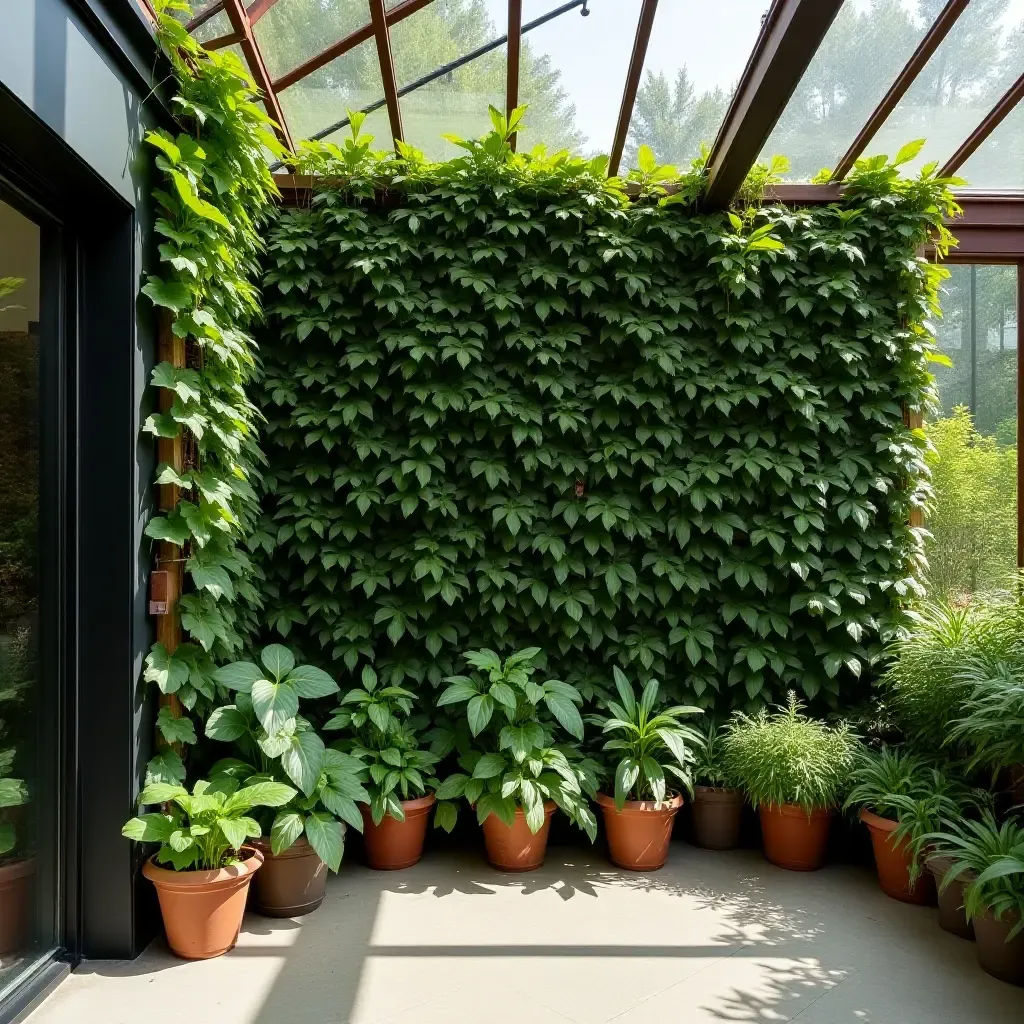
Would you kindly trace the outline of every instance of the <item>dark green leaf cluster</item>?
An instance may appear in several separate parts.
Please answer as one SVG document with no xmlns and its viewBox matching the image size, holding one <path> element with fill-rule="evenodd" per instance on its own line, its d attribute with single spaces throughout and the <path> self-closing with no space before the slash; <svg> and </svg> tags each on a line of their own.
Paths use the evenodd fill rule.
<svg viewBox="0 0 1024 1024">
<path fill-rule="evenodd" d="M 932 402 L 927 361 L 940 271 L 916 253 L 951 208 L 947 183 L 928 176 L 905 181 L 891 165 L 858 167 L 840 204 L 797 210 L 768 206 L 737 214 L 702 214 L 674 197 L 628 201 L 623 181 L 603 178 L 603 165 L 559 155 L 511 154 L 497 130 L 457 160 L 432 166 L 403 146 L 398 157 L 377 160 L 356 142 L 319 158 L 325 183 L 308 208 L 283 210 L 269 232 L 261 411 L 267 418 L 263 524 L 250 542 L 267 582 L 261 589 L 269 625 L 324 662 L 373 665 L 386 682 L 419 691 L 452 674 L 458 649 L 539 644 L 550 656 L 549 670 L 592 698 L 614 664 L 662 681 L 671 697 L 727 708 L 779 700 L 790 687 L 834 705 L 857 696 L 905 602 L 919 591 L 921 537 L 909 517 L 927 498 L 924 437 L 904 419 Z"/>
</svg>

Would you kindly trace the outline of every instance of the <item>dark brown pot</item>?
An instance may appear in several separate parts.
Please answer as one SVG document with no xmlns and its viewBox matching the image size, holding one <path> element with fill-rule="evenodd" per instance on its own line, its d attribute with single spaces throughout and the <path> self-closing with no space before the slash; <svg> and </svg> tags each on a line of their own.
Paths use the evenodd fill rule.
<svg viewBox="0 0 1024 1024">
<path fill-rule="evenodd" d="M 999 979 L 1014 985 L 1024 986 L 1024 932 L 1019 932 L 1010 942 L 1006 941 L 1008 935 L 1019 919 L 1016 914 L 1007 913 L 998 921 L 989 910 L 983 915 L 974 918 L 977 957 L 980 965 L 986 972 Z"/>
<path fill-rule="evenodd" d="M 35 860 L 30 858 L 0 866 L 0 956 L 21 951 L 28 947 L 30 936 L 31 909 Z"/>
<path fill-rule="evenodd" d="M 951 882 L 944 890 L 940 888 L 942 880 L 953 864 L 953 859 L 946 857 L 937 857 L 928 860 L 927 867 L 933 878 L 937 891 L 939 925 L 947 932 L 969 940 L 974 940 L 974 930 L 973 923 L 967 919 L 964 909 L 964 889 L 973 876 L 969 873 L 965 873 Z"/>
<path fill-rule="evenodd" d="M 695 786 L 692 806 L 692 815 L 696 845 L 713 850 L 727 850 L 738 846 L 742 816 L 743 794 L 739 789 L 699 786 Z"/>
<path fill-rule="evenodd" d="M 597 801 L 602 810 L 610 859 L 615 865 L 628 870 L 657 870 L 663 866 L 667 858 L 675 816 L 682 805 L 682 796 L 674 795 L 657 807 L 654 801 L 626 801 L 621 810 L 617 809 L 614 798 L 598 792 Z"/>
<path fill-rule="evenodd" d="M 368 864 L 373 868 L 380 870 L 395 870 L 409 867 L 417 863 L 422 856 L 430 812 L 437 799 L 432 793 L 423 797 L 401 802 L 405 815 L 404 821 L 399 821 L 387 814 L 379 824 L 374 824 L 368 805 L 361 805 L 364 824 L 364 842 Z"/>
<path fill-rule="evenodd" d="M 775 865 L 789 870 L 808 871 L 820 869 L 824 865 L 832 813 L 830 809 L 816 808 L 809 811 L 797 805 L 789 804 L 768 806 L 762 804 L 759 808 L 763 847 L 766 858 Z"/>
<path fill-rule="evenodd" d="M 489 815 L 482 824 L 487 858 L 491 865 L 500 870 L 510 872 L 519 872 L 533 870 L 540 867 L 544 861 L 551 819 L 556 808 L 554 801 L 546 801 L 544 823 L 537 833 L 531 833 L 525 819 L 525 813 L 520 807 L 516 811 L 514 824 L 510 827 L 494 814 Z"/>
<path fill-rule="evenodd" d="M 912 856 L 906 839 L 893 843 L 892 832 L 899 826 L 897 821 L 879 816 L 865 808 L 860 811 L 860 818 L 868 828 L 872 843 L 880 887 L 885 894 L 896 900 L 919 905 L 935 905 L 936 899 L 934 880 L 929 872 L 923 871 L 912 886 L 910 880 Z"/>
<path fill-rule="evenodd" d="M 156 887 L 168 944 L 177 956 L 187 959 L 207 959 L 222 955 L 234 947 L 241 927 L 250 881 L 263 862 L 263 854 L 255 848 L 242 847 L 244 861 L 218 870 L 194 871 L 175 871 L 158 866 L 153 857 L 146 861 L 142 872 Z"/>
<path fill-rule="evenodd" d="M 328 872 L 326 865 L 305 838 L 298 839 L 290 848 L 275 856 L 271 850 L 271 840 L 265 837 L 253 840 L 253 845 L 263 856 L 263 866 L 254 879 L 254 909 L 264 916 L 280 918 L 302 916 L 317 909 L 325 897 Z"/>
</svg>

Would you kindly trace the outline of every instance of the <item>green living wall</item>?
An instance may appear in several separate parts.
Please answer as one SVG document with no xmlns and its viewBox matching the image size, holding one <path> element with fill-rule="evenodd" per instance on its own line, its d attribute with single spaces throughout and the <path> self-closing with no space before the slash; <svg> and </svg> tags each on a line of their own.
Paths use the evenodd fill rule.
<svg viewBox="0 0 1024 1024">
<path fill-rule="evenodd" d="M 885 157 L 860 163 L 840 205 L 794 210 L 753 203 L 739 213 L 697 213 L 700 165 L 668 197 L 658 183 L 672 176 L 645 152 L 629 192 L 596 161 L 511 153 L 499 129 L 447 164 L 430 164 L 402 146 L 400 156 L 373 157 L 364 138 L 314 155 L 321 182 L 304 207 L 283 209 L 268 233 L 258 406 L 266 419 L 262 526 L 250 542 L 261 564 L 266 627 L 342 678 L 369 661 L 387 678 L 430 693 L 468 648 L 539 645 L 548 655 L 548 670 L 594 696 L 610 681 L 612 665 L 665 680 L 672 695 L 724 707 L 782 698 L 786 689 L 835 705 L 856 701 L 903 604 L 919 587 L 921 536 L 909 524 L 912 509 L 926 500 L 923 435 L 905 426 L 905 410 L 922 411 L 931 403 L 929 317 L 942 271 L 914 254 L 950 209 L 946 184 L 927 177 L 904 181 Z"/>
</svg>

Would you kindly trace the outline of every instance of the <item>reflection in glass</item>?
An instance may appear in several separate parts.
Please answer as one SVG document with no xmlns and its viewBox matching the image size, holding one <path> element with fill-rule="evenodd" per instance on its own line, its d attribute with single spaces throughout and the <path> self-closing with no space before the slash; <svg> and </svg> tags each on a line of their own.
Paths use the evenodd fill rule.
<svg viewBox="0 0 1024 1024">
<path fill-rule="evenodd" d="M 401 98 L 404 139 L 433 159 L 449 159 L 459 151 L 456 146 L 441 137 L 444 132 L 466 138 L 475 138 L 492 129 L 487 106 L 493 105 L 504 112 L 506 89 L 506 47 L 502 45 Z M 398 86 L 404 87 L 505 34 L 507 26 L 507 9 L 503 0 L 497 5 L 469 4 L 464 0 L 435 0 L 431 4 L 395 25 L 390 29 L 392 52 Z M 492 15 L 487 6 L 501 7 Z"/>
<path fill-rule="evenodd" d="M 38 654 L 39 612 L 38 570 L 39 474 L 39 390 L 40 238 L 37 226 L 0 201 L 0 381 L 4 381 L 0 405 L 0 993 L 35 956 L 53 944 L 53 911 L 44 895 L 53 888 L 41 867 L 53 854 L 40 843 L 56 804 L 40 769 L 45 759 L 54 757 L 54 743 L 40 736 Z"/>
<path fill-rule="evenodd" d="M 973 0 L 935 52 L 866 150 L 868 155 L 883 153 L 891 156 L 906 142 L 920 137 L 927 140 L 920 154 L 903 168 L 905 173 L 911 173 L 930 161 L 946 161 L 978 125 L 1000 96 L 1024 70 L 1024 0 Z"/>
<path fill-rule="evenodd" d="M 684 170 L 700 152 L 702 143 L 711 148 L 748 57 L 758 35 L 762 17 L 769 5 L 767 0 L 724 0 L 718 3 L 696 4 L 662 3 L 658 6 L 623 157 L 623 169 L 635 168 L 637 150 L 642 143 L 651 146 L 659 163 L 676 165 Z"/>
<path fill-rule="evenodd" d="M 933 596 L 957 598 L 982 589 L 999 588 L 1016 565 L 1016 471 L 1016 388 L 1018 337 L 1015 266 L 953 266 L 942 297 L 943 317 L 937 333 L 940 351 L 950 359 L 952 367 L 935 366 L 936 385 L 941 409 L 926 428 L 935 449 L 932 459 L 934 506 L 926 524 L 934 537 L 928 542 L 929 582 Z"/>
<path fill-rule="evenodd" d="M 762 161 L 778 153 L 790 159 L 789 180 L 808 181 L 823 168 L 834 168 L 916 49 L 942 5 L 928 0 L 854 0 L 843 5 L 760 155 Z M 900 140 L 896 148 L 912 136 Z"/>
<path fill-rule="evenodd" d="M 519 148 L 525 151 L 542 142 L 552 151 L 565 148 L 587 156 L 610 152 L 642 0 L 589 0 L 589 16 L 582 18 L 577 10 L 571 11 L 527 33 L 522 40 L 519 102 L 529 104 L 524 130 L 519 133 Z M 558 6 L 557 0 L 523 0 L 523 25 Z"/>
</svg>

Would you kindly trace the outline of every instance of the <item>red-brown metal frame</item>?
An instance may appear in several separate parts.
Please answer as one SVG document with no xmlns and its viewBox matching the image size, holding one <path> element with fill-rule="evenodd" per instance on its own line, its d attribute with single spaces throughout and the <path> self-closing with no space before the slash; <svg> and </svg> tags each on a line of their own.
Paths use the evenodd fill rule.
<svg viewBox="0 0 1024 1024">
<path fill-rule="evenodd" d="M 279 0 L 255 0 L 247 7 L 247 13 L 250 23 L 255 25 Z"/>
<path fill-rule="evenodd" d="M 403 140 L 403 131 L 397 81 L 391 49 L 389 29 L 383 0 L 369 0 L 371 17 L 389 120 L 393 138 L 397 142 Z"/>
<path fill-rule="evenodd" d="M 1003 95 L 977 128 L 971 134 L 943 166 L 939 172 L 941 176 L 950 176 L 956 173 L 1024 97 L 1024 72 Z"/>
<path fill-rule="evenodd" d="M 522 32 L 522 0 L 508 0 L 507 47 L 506 102 L 506 116 L 510 116 L 512 112 L 519 104 L 519 90 Z M 510 137 L 510 144 L 514 152 L 517 142 L 517 135 Z"/>
<path fill-rule="evenodd" d="M 937 48 L 967 8 L 970 0 L 949 0 L 927 32 L 911 57 L 861 130 L 848 150 L 840 160 L 832 174 L 832 182 L 844 179 L 898 103 L 906 93 Z"/>
<path fill-rule="evenodd" d="M 224 0 L 215 0 L 215 2 L 200 10 L 187 24 L 186 28 L 191 33 L 204 24 L 222 10 L 223 10 L 225 5 Z"/>
<path fill-rule="evenodd" d="M 637 28 L 619 112 L 618 120 L 609 158 L 608 171 L 609 176 L 617 176 L 635 104 L 657 8 L 658 0 L 644 0 L 639 16 Z"/>
</svg>

